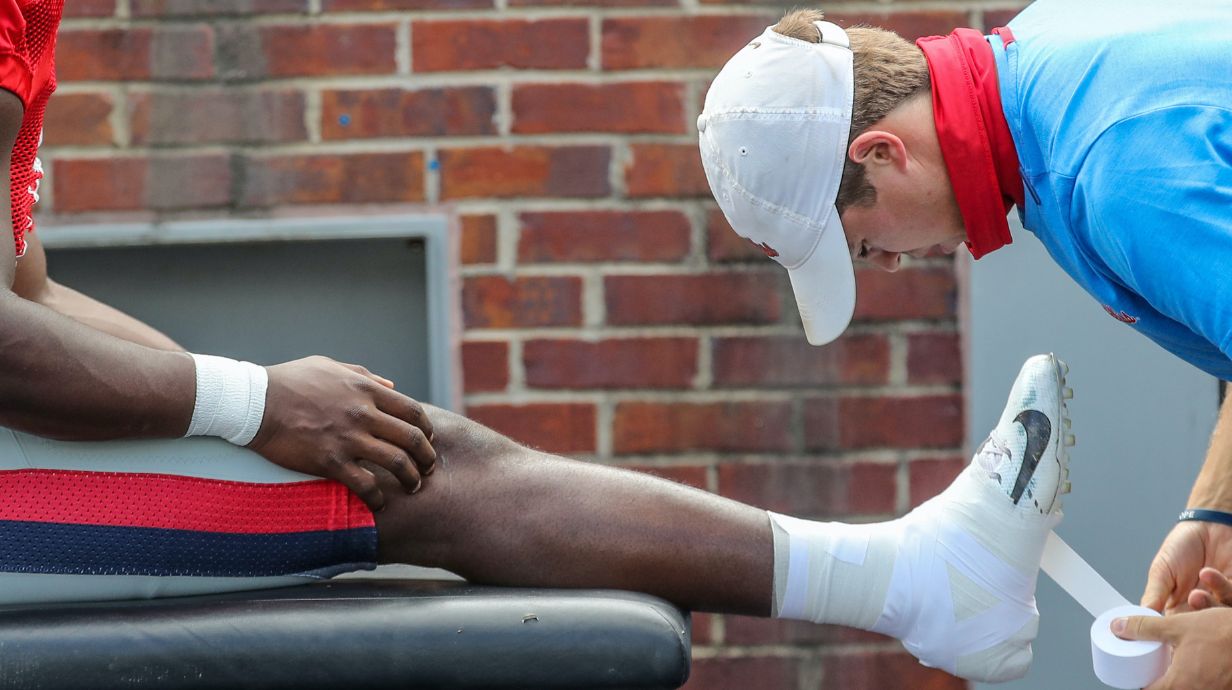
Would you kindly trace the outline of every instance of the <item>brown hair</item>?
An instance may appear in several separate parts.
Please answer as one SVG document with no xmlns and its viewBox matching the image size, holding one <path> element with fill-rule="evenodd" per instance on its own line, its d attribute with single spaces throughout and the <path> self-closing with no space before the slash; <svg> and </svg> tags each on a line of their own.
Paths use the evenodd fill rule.
<svg viewBox="0 0 1232 690">
<path fill-rule="evenodd" d="M 872 27 L 853 27 L 846 30 L 853 53 L 854 103 L 848 143 L 907 99 L 931 88 L 926 60 L 918 47 L 891 31 Z M 844 169 L 836 203 L 840 212 L 850 205 L 870 205 L 876 201 L 876 190 L 867 180 L 863 165 L 852 162 L 844 151 Z M 823 11 L 816 9 L 796 9 L 786 14 L 773 28 L 777 33 L 806 42 L 819 43 L 821 38 L 819 31 L 813 22 L 824 19 Z"/>
</svg>

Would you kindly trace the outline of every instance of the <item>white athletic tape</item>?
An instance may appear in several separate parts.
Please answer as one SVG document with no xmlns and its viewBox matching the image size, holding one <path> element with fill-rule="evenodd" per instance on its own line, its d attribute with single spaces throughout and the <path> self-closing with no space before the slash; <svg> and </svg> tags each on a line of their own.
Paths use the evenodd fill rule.
<svg viewBox="0 0 1232 690">
<path fill-rule="evenodd" d="M 1108 627 L 1113 619 L 1125 616 L 1161 615 L 1152 610 L 1133 605 L 1118 592 L 1057 535 L 1051 531 L 1046 542 L 1040 567 L 1065 591 L 1096 618 L 1090 632 L 1093 665 L 1096 675 L 1104 683 L 1115 688 L 1139 688 L 1147 686 L 1163 675 L 1169 663 L 1169 652 L 1166 646 L 1158 642 L 1125 641 L 1115 636 Z"/>
<path fill-rule="evenodd" d="M 904 539 L 899 548 L 882 615 L 872 629 L 899 638 L 906 648 L 926 665 L 954 672 L 959 657 L 991 648 L 1009 639 L 1035 616 L 1033 578 L 1021 573 L 991 552 L 963 527 L 940 521 L 933 528 L 936 535 Z M 964 576 L 963 587 L 974 586 L 996 598 L 997 602 L 983 612 L 958 619 L 952 600 L 942 605 L 907 607 L 912 602 L 950 600 L 954 595 L 950 568 Z"/>
<path fill-rule="evenodd" d="M 196 391 L 193 415 L 185 436 L 213 436 L 222 438 L 236 445 L 245 446 L 256 436 L 262 422 L 269 377 L 264 368 L 254 364 L 216 356 L 192 354 L 196 368 Z"/>
<path fill-rule="evenodd" d="M 1046 573 L 1074 599 L 1093 616 L 1097 617 L 1106 611 L 1115 607 L 1131 605 L 1129 601 L 1119 593 L 1054 532 L 1050 532 L 1045 543 L 1041 564 L 1041 569 Z"/>
<path fill-rule="evenodd" d="M 768 512 L 771 518 L 789 535 L 790 562 L 800 564 L 810 563 L 809 545 L 815 543 L 824 544 L 824 550 L 834 558 L 854 566 L 863 566 L 870 538 L 868 530 L 856 525 L 844 526 L 844 539 L 834 539 L 831 535 L 836 529 L 837 523 L 821 523 Z M 810 595 L 809 569 L 804 567 L 788 568 L 787 583 L 778 616 L 806 620 Z"/>
<path fill-rule="evenodd" d="M 963 473 L 946 491 L 897 521 L 859 525 L 811 522 L 770 513 L 771 519 L 788 542 L 775 550 L 789 558 L 781 582 L 776 573 L 778 616 L 858 627 L 894 636 L 925 665 L 983 680 L 1002 681 L 1022 676 L 1030 661 L 1030 645 L 1038 618 L 1033 595 L 1036 571 L 1045 536 L 1056 517 L 1021 514 L 995 484 L 972 469 Z"/>
</svg>

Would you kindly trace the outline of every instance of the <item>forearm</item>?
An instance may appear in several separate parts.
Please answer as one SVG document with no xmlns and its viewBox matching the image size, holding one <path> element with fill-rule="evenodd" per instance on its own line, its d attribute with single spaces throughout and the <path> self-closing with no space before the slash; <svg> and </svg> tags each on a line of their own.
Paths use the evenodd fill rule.
<svg viewBox="0 0 1232 690">
<path fill-rule="evenodd" d="M 191 418 L 196 390 L 194 362 L 187 354 L 150 349 L 98 331 L 0 288 L 0 425 L 44 436 L 69 440 L 93 440 L 140 437 L 172 437 L 184 434 Z"/>
<path fill-rule="evenodd" d="M 114 308 L 99 302 L 73 289 L 49 280 L 47 288 L 38 301 L 44 306 L 89 327 L 134 343 L 161 350 L 182 351 L 182 347 L 170 338 L 154 328 Z"/>
<path fill-rule="evenodd" d="M 14 244 L 7 232 L 0 234 L 0 425 L 44 436 L 69 440 L 97 440 L 134 437 L 175 437 L 187 432 L 195 403 L 196 380 L 194 360 L 185 353 L 162 351 L 128 342 L 83 325 L 32 300 L 48 292 L 43 251 L 37 237 L 30 234 L 22 267 L 18 266 Z M 12 148 L 24 118 L 23 104 L 15 94 L 0 88 L 0 170 L 10 170 Z M 0 193 L 0 227 L 7 226 L 11 217 L 10 195 Z"/>
<path fill-rule="evenodd" d="M 1213 509 L 1232 512 L 1232 395 L 1223 402 L 1205 461 L 1191 492 L 1188 507 Z"/>
</svg>

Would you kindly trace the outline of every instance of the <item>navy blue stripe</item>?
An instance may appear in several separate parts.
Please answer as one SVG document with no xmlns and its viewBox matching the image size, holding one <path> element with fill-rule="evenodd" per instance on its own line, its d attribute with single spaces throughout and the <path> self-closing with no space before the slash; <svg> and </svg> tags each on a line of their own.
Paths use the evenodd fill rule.
<svg viewBox="0 0 1232 690">
<path fill-rule="evenodd" d="M 266 534 L 222 533 L 141 527 L 106 526 L 14 521 L 0 521 L 0 571 L 36 573 L 182 576 L 252 577 L 286 575 L 325 576 L 346 570 L 371 567 L 376 559 L 377 540 L 375 527 L 346 530 Z"/>
</svg>

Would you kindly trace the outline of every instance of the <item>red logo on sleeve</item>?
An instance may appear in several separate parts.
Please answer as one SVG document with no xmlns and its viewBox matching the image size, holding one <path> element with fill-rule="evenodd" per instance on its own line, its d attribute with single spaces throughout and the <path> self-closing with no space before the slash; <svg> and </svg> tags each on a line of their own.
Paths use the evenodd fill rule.
<svg viewBox="0 0 1232 690">
<path fill-rule="evenodd" d="M 1133 324 L 1139 321 L 1137 317 L 1129 315 L 1123 311 L 1118 312 L 1108 305 L 1103 305 L 1103 309 L 1112 317 L 1117 320 L 1127 324 Z"/>
</svg>

